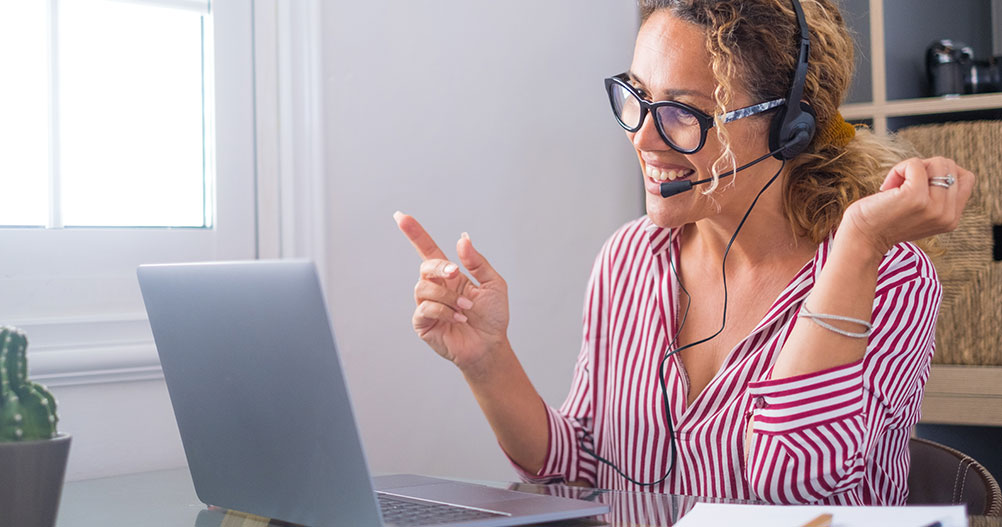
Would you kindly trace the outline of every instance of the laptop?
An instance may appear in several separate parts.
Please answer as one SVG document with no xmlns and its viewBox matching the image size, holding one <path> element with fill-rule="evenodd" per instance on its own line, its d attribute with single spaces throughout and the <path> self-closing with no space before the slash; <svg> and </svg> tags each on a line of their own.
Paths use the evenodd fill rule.
<svg viewBox="0 0 1002 527">
<path fill-rule="evenodd" d="M 513 526 L 607 514 L 609 507 L 591 502 L 519 492 L 416 475 L 370 476 L 317 273 L 311 261 L 251 261 L 245 262 L 150 265 L 139 266 L 138 278 L 196 493 L 205 504 L 314 527 L 375 527 L 395 525 L 446 525 L 454 527 Z M 401 509 L 445 509 L 441 516 L 427 516 L 398 520 Z M 406 430 L 392 431 L 406 441 Z"/>
</svg>

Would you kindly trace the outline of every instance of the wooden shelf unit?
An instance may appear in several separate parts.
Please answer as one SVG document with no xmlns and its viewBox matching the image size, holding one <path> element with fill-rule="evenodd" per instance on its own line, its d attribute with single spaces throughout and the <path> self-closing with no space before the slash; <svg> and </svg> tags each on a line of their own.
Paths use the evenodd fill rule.
<svg viewBox="0 0 1002 527">
<path fill-rule="evenodd" d="M 994 93 L 894 100 L 888 100 L 885 28 L 885 0 L 868 0 L 869 18 L 871 93 L 871 102 L 845 104 L 839 109 L 847 120 L 871 120 L 874 132 L 881 134 L 888 132 L 888 117 L 944 114 L 970 111 L 1002 109 L 1002 93 Z M 992 0 L 993 17 L 997 11 L 1002 13 L 1002 0 Z M 1002 40 L 1002 35 L 995 35 L 995 41 Z"/>
<path fill-rule="evenodd" d="M 845 104 L 839 109 L 846 120 L 869 121 L 875 133 L 883 134 L 889 132 L 888 119 L 915 116 L 944 115 L 964 112 L 1002 109 L 1002 93 L 902 99 L 888 99 L 887 44 L 885 37 L 885 4 L 894 0 L 868 0 L 869 18 L 868 30 L 871 84 L 870 102 Z M 922 408 L 922 423 L 934 424 L 1002 426 L 1002 367 L 986 366 L 939 365 L 934 363 L 926 388 Z M 992 17 L 1002 19 L 1002 0 L 992 0 Z M 996 32 L 993 36 L 993 54 L 998 54 L 1002 46 L 1002 36 Z M 866 31 L 868 28 L 859 27 L 856 31 Z"/>
</svg>

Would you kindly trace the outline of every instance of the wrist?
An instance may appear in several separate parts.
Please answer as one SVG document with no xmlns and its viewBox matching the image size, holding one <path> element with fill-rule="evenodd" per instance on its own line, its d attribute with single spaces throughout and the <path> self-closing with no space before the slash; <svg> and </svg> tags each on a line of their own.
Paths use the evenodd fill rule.
<svg viewBox="0 0 1002 527">
<path fill-rule="evenodd" d="M 469 384 L 479 384 L 490 381 L 492 375 L 504 370 L 504 364 L 514 356 L 514 352 L 507 337 L 503 337 L 497 342 L 487 345 L 484 350 L 475 360 L 460 364 L 456 364 Z"/>
<path fill-rule="evenodd" d="M 856 229 L 850 228 L 840 229 L 836 232 L 833 242 L 831 257 L 853 262 L 868 268 L 878 266 L 891 247 L 885 243 L 881 242 L 863 234 Z"/>
</svg>

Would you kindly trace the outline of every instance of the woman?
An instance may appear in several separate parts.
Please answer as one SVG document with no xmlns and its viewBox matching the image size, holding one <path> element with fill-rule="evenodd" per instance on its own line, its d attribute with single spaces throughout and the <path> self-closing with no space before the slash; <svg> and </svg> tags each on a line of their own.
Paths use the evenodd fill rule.
<svg viewBox="0 0 1002 527">
<path fill-rule="evenodd" d="M 606 80 L 616 115 L 636 150 L 645 182 L 647 215 L 613 233 L 597 258 L 586 298 L 583 342 L 570 395 L 560 410 L 547 407 L 529 382 L 507 340 L 508 307 L 505 282 L 464 235 L 457 244 L 459 259 L 479 285 L 462 275 L 412 217 L 397 213 L 397 223 L 423 257 L 413 324 L 419 336 L 462 371 L 504 450 L 526 480 L 575 482 L 595 486 L 791 503 L 903 504 L 907 496 L 908 434 L 916 420 L 931 357 L 941 287 L 926 254 L 910 243 L 955 228 L 973 185 L 973 175 L 946 158 L 901 160 L 903 151 L 887 140 L 848 126 L 837 112 L 852 77 L 852 44 L 840 13 L 829 0 L 804 1 L 811 49 L 802 98 L 816 113 L 818 130 L 803 152 L 786 162 L 769 157 L 773 102 L 788 96 L 798 60 L 799 23 L 791 0 L 643 0 L 641 24 L 629 73 Z M 661 182 L 706 180 L 706 186 L 663 199 Z M 730 176 L 727 172 L 761 157 L 761 161 Z"/>
</svg>

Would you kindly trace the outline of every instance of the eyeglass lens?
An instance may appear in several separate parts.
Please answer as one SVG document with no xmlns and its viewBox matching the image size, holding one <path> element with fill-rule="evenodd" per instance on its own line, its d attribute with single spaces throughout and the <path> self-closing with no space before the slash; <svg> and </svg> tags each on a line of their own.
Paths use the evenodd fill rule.
<svg viewBox="0 0 1002 527">
<path fill-rule="evenodd" d="M 670 105 L 656 106 L 654 111 L 664 139 L 676 148 L 686 151 L 690 151 L 699 147 L 702 131 L 699 121 L 694 114 L 680 106 Z M 617 118 L 626 129 L 635 131 L 640 127 L 642 111 L 641 102 L 636 96 L 621 85 L 613 83 L 610 87 L 610 97 Z"/>
<path fill-rule="evenodd" d="M 641 112 L 640 101 L 635 96 L 622 86 L 618 84 L 611 84 L 610 89 L 610 95 L 616 116 L 624 127 L 630 130 L 634 130 L 640 126 Z"/>
</svg>

